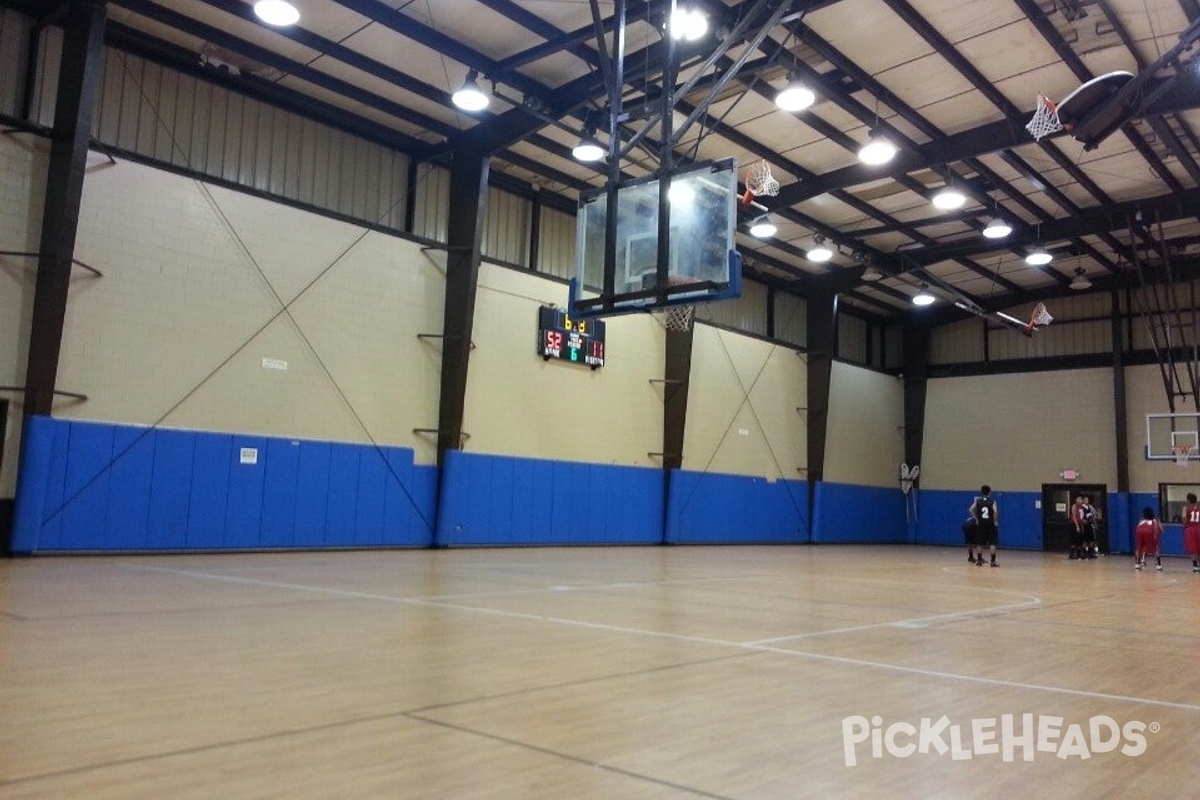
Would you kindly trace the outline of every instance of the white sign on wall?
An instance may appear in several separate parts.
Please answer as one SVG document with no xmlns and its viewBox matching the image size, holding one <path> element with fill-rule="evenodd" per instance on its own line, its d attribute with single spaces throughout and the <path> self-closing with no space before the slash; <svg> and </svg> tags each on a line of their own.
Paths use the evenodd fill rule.
<svg viewBox="0 0 1200 800">
<path fill-rule="evenodd" d="M 253 448 L 244 447 L 240 449 L 240 464 L 247 465 L 253 465 L 258 463 L 258 448 Z"/>
</svg>

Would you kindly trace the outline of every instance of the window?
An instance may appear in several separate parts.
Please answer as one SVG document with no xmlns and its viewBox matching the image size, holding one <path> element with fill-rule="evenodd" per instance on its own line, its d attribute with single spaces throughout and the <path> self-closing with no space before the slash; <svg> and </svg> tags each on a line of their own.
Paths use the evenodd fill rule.
<svg viewBox="0 0 1200 800">
<path fill-rule="evenodd" d="M 1159 483 L 1159 505 L 1164 523 L 1182 523 L 1182 508 L 1187 502 L 1187 494 L 1191 493 L 1200 498 L 1200 484 L 1168 483 Z"/>
</svg>

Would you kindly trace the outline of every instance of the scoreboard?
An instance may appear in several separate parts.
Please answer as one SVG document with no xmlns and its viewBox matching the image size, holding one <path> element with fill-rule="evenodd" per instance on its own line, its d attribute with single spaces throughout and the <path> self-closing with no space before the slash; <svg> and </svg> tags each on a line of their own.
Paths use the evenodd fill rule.
<svg viewBox="0 0 1200 800">
<path fill-rule="evenodd" d="M 553 358 L 583 364 L 595 369 L 604 365 L 605 353 L 605 321 L 598 319 L 571 319 L 565 310 L 540 306 L 538 320 L 537 352 L 547 361 Z"/>
</svg>

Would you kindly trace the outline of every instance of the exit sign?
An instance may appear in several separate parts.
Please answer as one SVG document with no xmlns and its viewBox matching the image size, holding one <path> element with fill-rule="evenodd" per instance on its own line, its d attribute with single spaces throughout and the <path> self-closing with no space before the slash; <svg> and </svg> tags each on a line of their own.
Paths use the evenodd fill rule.
<svg viewBox="0 0 1200 800">
<path fill-rule="evenodd" d="M 1079 478 L 1079 471 L 1072 469 L 1065 469 L 1060 472 L 1060 477 L 1064 480 L 1072 481 Z"/>
</svg>

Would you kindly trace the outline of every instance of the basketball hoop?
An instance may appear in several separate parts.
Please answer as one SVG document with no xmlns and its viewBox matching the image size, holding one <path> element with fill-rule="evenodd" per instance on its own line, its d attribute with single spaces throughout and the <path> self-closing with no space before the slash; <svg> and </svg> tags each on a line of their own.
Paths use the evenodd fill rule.
<svg viewBox="0 0 1200 800">
<path fill-rule="evenodd" d="M 780 184 L 772 175 L 769 163 L 765 159 L 757 162 L 747 169 L 745 183 L 746 188 L 741 200 L 742 206 L 749 206 L 757 196 L 776 196 L 780 189 Z"/>
<path fill-rule="evenodd" d="M 1056 104 L 1044 95 L 1039 93 L 1038 96 L 1037 107 L 1033 116 L 1025 127 L 1035 141 L 1039 141 L 1046 136 L 1064 130 L 1064 125 L 1060 122 Z"/>
<path fill-rule="evenodd" d="M 693 323 L 695 306 L 691 304 L 674 304 L 655 307 L 651 311 L 667 331 L 687 332 L 691 330 Z M 679 286 L 697 282 L 695 278 L 683 275 L 669 275 L 667 279 L 668 286 Z"/>
<path fill-rule="evenodd" d="M 1182 467 L 1186 467 L 1191 457 L 1193 450 L 1193 446 L 1189 444 L 1177 444 L 1172 446 L 1175 464 Z"/>
<path fill-rule="evenodd" d="M 1053 316 L 1049 313 L 1044 304 L 1039 302 L 1034 308 L 1029 322 L 1026 329 L 1028 334 L 1030 334 L 1039 327 L 1043 327 L 1048 325 L 1054 320 Z"/>
<path fill-rule="evenodd" d="M 688 332 L 692 327 L 694 316 L 694 305 L 674 305 L 655 310 L 653 313 L 667 331 Z"/>
</svg>

